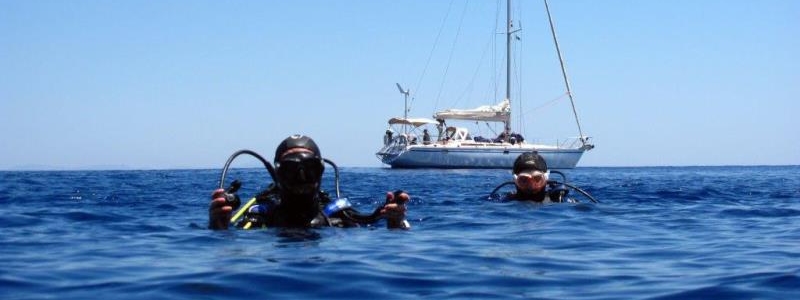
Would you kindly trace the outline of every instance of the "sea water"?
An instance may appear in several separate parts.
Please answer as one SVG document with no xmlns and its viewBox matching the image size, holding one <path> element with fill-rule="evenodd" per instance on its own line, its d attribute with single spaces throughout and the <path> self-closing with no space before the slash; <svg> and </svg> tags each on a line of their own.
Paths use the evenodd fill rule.
<svg viewBox="0 0 800 300">
<path fill-rule="evenodd" d="M 509 170 L 397 170 L 382 168 L 341 168 L 341 194 L 366 213 L 383 203 L 386 191 L 407 190 L 412 198 L 408 205 L 411 230 L 387 230 L 383 221 L 373 226 L 346 229 L 284 230 L 278 229 L 213 231 L 206 229 L 209 195 L 219 184 L 220 170 L 72 171 L 0 171 L 0 299 L 307 299 L 311 298 L 416 299 L 497 299 L 520 298 L 553 299 L 800 299 L 800 166 L 758 166 L 754 167 L 694 167 L 578 168 L 565 171 L 569 182 L 592 194 L 600 203 L 538 205 L 526 202 L 504 202 L 487 199 L 492 188 L 510 179 Z M 240 179 L 244 185 L 240 193 L 245 200 L 272 181 L 263 169 L 233 169 L 226 180 Z M 325 189 L 335 194 L 332 168 L 327 168 Z"/>
</svg>

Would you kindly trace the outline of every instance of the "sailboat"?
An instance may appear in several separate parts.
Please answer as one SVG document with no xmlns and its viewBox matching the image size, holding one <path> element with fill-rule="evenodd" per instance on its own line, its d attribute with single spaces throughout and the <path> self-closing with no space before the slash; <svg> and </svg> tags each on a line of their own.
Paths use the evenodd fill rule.
<svg viewBox="0 0 800 300">
<path fill-rule="evenodd" d="M 515 159 L 522 153 L 535 151 L 542 155 L 551 169 L 570 169 L 575 167 L 584 153 L 594 148 L 581 129 L 564 64 L 547 2 L 544 0 L 551 31 L 559 59 L 564 80 L 578 129 L 579 136 L 557 144 L 545 144 L 529 143 L 520 135 L 511 130 L 511 46 L 512 38 L 511 1 L 507 0 L 506 41 L 506 98 L 494 105 L 486 105 L 471 109 L 451 109 L 435 112 L 432 119 L 426 118 L 409 118 L 407 105 L 410 92 L 397 83 L 398 90 L 405 95 L 406 105 L 403 118 L 395 117 L 388 120 L 390 128 L 384 137 L 384 144 L 375 155 L 385 164 L 395 168 L 435 168 L 452 169 L 511 168 Z M 446 126 L 448 120 L 459 120 L 485 122 L 503 122 L 503 130 L 496 138 L 486 139 L 472 136 L 466 127 Z M 426 127 L 435 126 L 438 132 L 437 139 L 432 140 Z M 401 130 L 390 130 L 399 126 Z"/>
</svg>

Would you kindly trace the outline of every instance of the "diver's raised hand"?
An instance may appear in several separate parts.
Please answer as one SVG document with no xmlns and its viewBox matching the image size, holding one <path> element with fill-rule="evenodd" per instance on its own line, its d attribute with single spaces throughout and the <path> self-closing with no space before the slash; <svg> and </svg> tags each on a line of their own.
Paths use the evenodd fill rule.
<svg viewBox="0 0 800 300">
<path fill-rule="evenodd" d="M 410 196 L 406 192 L 398 190 L 394 192 L 388 192 L 386 195 L 386 201 L 380 212 L 382 213 L 387 220 L 387 228 L 394 229 L 392 228 L 409 229 L 411 225 L 407 222 L 405 214 L 407 210 L 405 204 L 410 200 Z"/>
<path fill-rule="evenodd" d="M 212 196 L 211 195 L 212 200 L 209 205 L 209 229 L 227 229 L 230 223 L 231 214 L 233 209 L 226 201 L 224 193 L 226 191 L 222 189 L 218 189 L 213 191 Z"/>
</svg>

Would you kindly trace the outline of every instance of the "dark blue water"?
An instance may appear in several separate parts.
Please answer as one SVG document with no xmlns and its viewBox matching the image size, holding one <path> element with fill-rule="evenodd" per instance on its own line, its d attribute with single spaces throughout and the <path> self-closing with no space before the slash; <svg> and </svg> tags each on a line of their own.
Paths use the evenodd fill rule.
<svg viewBox="0 0 800 300">
<path fill-rule="evenodd" d="M 342 193 L 364 212 L 382 203 L 383 192 L 400 188 L 410 191 L 409 218 L 413 227 L 410 231 L 387 230 L 384 226 L 345 229 L 329 228 L 304 232 L 288 232 L 276 229 L 249 231 L 206 231 L 208 196 L 218 183 L 220 170 L 0 172 L 0 299 L 237 299 L 378 298 L 578 299 L 800 299 L 800 167 L 772 167 L 580 168 L 566 172 L 570 181 L 594 195 L 602 203 L 540 205 L 486 200 L 487 193 L 511 176 L 507 170 L 397 170 L 370 168 L 342 168 Z M 243 181 L 245 196 L 267 184 L 267 172 L 257 169 L 237 169 L 228 174 Z"/>
</svg>

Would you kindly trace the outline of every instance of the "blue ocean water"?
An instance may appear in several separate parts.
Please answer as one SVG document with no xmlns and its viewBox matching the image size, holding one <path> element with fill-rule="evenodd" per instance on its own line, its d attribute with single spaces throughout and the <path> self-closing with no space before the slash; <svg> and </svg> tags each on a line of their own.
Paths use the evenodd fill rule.
<svg viewBox="0 0 800 300">
<path fill-rule="evenodd" d="M 403 188 L 411 193 L 408 217 L 413 227 L 410 231 L 387 230 L 382 222 L 373 227 L 292 231 L 278 229 L 214 231 L 205 229 L 208 197 L 219 181 L 220 170 L 76 171 L 0 172 L 0 245 L 0 299 L 256 299 L 361 298 L 503 299 L 514 298 L 564 299 L 800 299 L 800 166 L 581 168 L 566 171 L 569 182 L 591 193 L 600 203 L 538 205 L 530 203 L 490 201 L 486 195 L 497 185 L 511 178 L 507 170 L 395 170 L 379 168 L 341 168 L 341 192 L 364 212 L 382 203 L 384 192 Z M 251 195 L 270 181 L 262 169 L 234 169 L 228 178 L 244 181 L 242 196 Z M 327 190 L 333 190 L 331 173 L 327 172 Z"/>
</svg>

